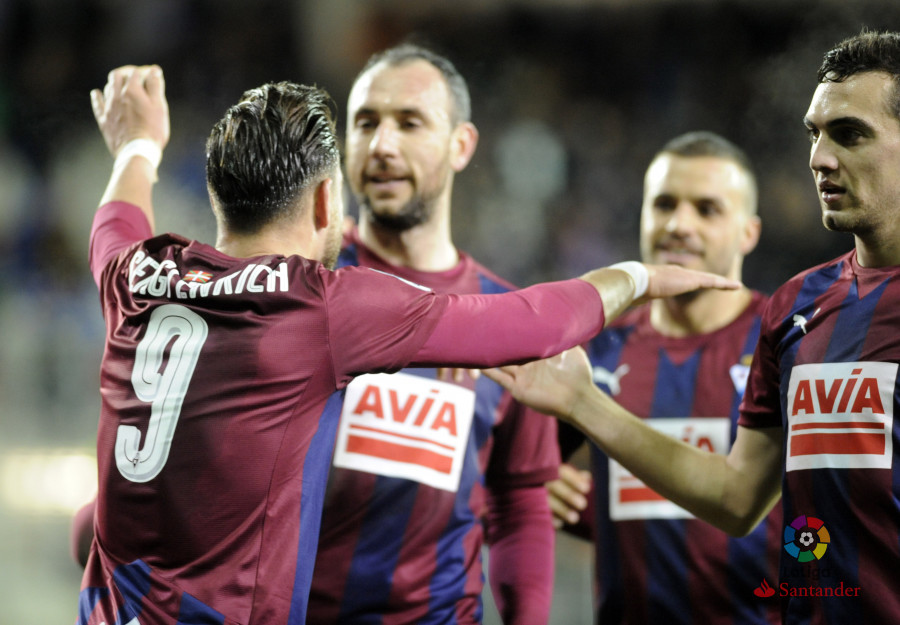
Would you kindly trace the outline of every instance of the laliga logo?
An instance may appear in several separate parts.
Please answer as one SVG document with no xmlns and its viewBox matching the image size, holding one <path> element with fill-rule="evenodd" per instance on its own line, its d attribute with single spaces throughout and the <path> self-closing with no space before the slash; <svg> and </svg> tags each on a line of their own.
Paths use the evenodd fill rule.
<svg viewBox="0 0 900 625">
<path fill-rule="evenodd" d="M 808 562 L 822 558 L 830 542 L 830 535 L 822 520 L 816 518 L 800 515 L 784 528 L 784 548 L 789 554 L 800 562 Z"/>
</svg>

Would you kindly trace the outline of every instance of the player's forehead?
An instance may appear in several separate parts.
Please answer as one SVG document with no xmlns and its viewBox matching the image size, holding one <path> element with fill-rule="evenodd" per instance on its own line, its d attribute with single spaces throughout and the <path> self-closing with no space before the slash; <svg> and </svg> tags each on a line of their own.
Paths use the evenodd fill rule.
<svg viewBox="0 0 900 625">
<path fill-rule="evenodd" d="M 732 159 L 715 156 L 684 156 L 668 153 L 663 153 L 655 158 L 645 174 L 645 192 L 649 199 L 662 194 L 671 195 L 688 198 L 695 197 L 712 197 L 746 193 L 748 181 L 747 174 L 741 166 Z"/>
<path fill-rule="evenodd" d="M 823 129 L 832 123 L 842 120 L 858 120 L 869 125 L 877 126 L 895 117 L 889 104 L 895 92 L 896 84 L 891 75 L 880 71 L 870 71 L 852 75 L 839 82 L 824 82 L 817 85 L 803 122 L 808 126 Z"/>
<path fill-rule="evenodd" d="M 383 61 L 370 68 L 360 76 L 354 84 L 348 100 L 348 112 L 352 117 L 362 110 L 385 114 L 403 110 L 420 110 L 438 115 L 447 116 L 451 103 L 450 92 L 446 81 L 438 68 L 423 59 L 414 59 L 397 64 L 389 64 Z"/>
</svg>

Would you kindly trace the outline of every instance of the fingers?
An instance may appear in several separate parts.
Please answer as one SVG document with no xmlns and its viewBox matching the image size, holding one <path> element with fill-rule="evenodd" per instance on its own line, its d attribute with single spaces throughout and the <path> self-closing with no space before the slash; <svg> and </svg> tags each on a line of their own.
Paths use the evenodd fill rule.
<svg viewBox="0 0 900 625">
<path fill-rule="evenodd" d="M 712 288 L 731 290 L 741 289 L 745 285 L 740 281 L 726 278 L 722 276 L 713 276 L 712 282 L 707 287 Z"/>
<path fill-rule="evenodd" d="M 157 65 L 140 66 L 126 65 L 109 71 L 107 82 L 100 99 L 104 103 L 108 102 L 127 93 L 133 96 L 140 96 L 144 94 L 156 98 L 164 97 L 165 86 L 162 71 Z"/>
<path fill-rule="evenodd" d="M 641 302 L 648 298 L 663 297 L 668 297 L 706 288 L 733 290 L 743 288 L 742 283 L 738 280 L 730 279 L 723 276 L 701 271 L 687 269 L 674 265 L 646 265 L 649 273 L 649 282 L 646 296 L 637 301 Z"/>
<path fill-rule="evenodd" d="M 105 107 L 103 93 L 98 89 L 94 89 L 90 92 L 90 96 L 92 111 L 96 120 L 100 123 L 102 121 Z"/>
<path fill-rule="evenodd" d="M 569 464 L 563 463 L 559 468 L 559 479 L 567 485 L 571 489 L 585 495 L 590 493 L 592 482 L 592 476 L 589 470 L 580 470 Z M 583 503 L 586 507 L 587 502 Z"/>
<path fill-rule="evenodd" d="M 562 464 L 559 471 L 560 478 L 547 483 L 548 501 L 554 520 L 554 525 L 558 528 L 563 524 L 575 524 L 579 522 L 581 512 L 587 508 L 588 503 L 587 496 L 590 492 L 591 476 L 588 471 L 581 471 L 567 464 Z"/>
<path fill-rule="evenodd" d="M 480 375 L 480 371 L 475 369 L 453 368 L 437 368 L 437 379 L 440 380 L 452 381 L 458 384 L 462 384 L 464 382 L 465 374 L 468 373 L 473 380 L 477 380 Z"/>
<path fill-rule="evenodd" d="M 503 368 L 492 368 L 483 370 L 484 375 L 489 379 L 499 384 L 509 390 L 514 384 L 514 377 L 507 371 L 503 369 L 509 369 L 505 367 Z"/>
<path fill-rule="evenodd" d="M 165 95 L 165 83 L 163 74 L 161 69 L 158 65 L 146 66 L 146 71 L 144 79 L 144 86 L 149 96 L 155 99 L 163 98 Z"/>
</svg>

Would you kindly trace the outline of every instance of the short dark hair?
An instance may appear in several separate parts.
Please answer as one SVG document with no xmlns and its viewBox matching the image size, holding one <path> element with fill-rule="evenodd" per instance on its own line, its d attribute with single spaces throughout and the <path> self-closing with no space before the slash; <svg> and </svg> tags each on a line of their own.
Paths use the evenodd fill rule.
<svg viewBox="0 0 900 625">
<path fill-rule="evenodd" d="M 332 174 L 341 161 L 335 131 L 336 106 L 330 95 L 323 89 L 284 81 L 271 83 L 246 91 L 240 101 L 229 109 L 221 120 L 214 125 L 207 141 L 206 175 L 209 187 L 216 199 L 226 225 L 230 230 L 245 234 L 252 234 L 289 213 L 303 190 Z"/>
<path fill-rule="evenodd" d="M 453 108 L 451 112 L 451 120 L 453 124 L 470 121 L 471 113 L 471 102 L 469 90 L 466 82 L 453 63 L 447 58 L 420 45 L 406 42 L 376 53 L 371 56 L 357 76 L 354 83 L 373 66 L 383 62 L 390 66 L 398 66 L 418 60 L 424 60 L 438 69 L 446 81 L 451 97 Z"/>
<path fill-rule="evenodd" d="M 750 205 L 750 214 L 755 214 L 757 209 L 756 205 L 758 192 L 757 185 L 757 177 L 752 162 L 744 150 L 732 142 L 720 135 L 709 131 L 692 131 L 677 136 L 668 141 L 657 153 L 653 160 L 664 154 L 671 154 L 683 157 L 710 157 L 729 160 L 735 163 L 745 172 L 749 180 L 752 194 Z"/>
<path fill-rule="evenodd" d="M 900 33 L 863 30 L 858 34 L 843 40 L 825 54 L 817 75 L 818 83 L 833 82 L 841 82 L 854 75 L 865 72 L 881 71 L 891 75 L 895 86 L 893 96 L 888 104 L 896 117 L 900 118 Z"/>
</svg>

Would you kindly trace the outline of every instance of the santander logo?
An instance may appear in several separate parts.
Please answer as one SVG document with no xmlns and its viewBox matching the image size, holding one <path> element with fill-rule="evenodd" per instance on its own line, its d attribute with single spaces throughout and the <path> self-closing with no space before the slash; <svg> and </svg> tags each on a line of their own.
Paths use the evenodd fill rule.
<svg viewBox="0 0 900 625">
<path fill-rule="evenodd" d="M 757 597 L 765 598 L 773 596 L 775 593 L 775 589 L 769 585 L 765 577 L 759 587 L 755 588 L 753 592 Z"/>
</svg>

